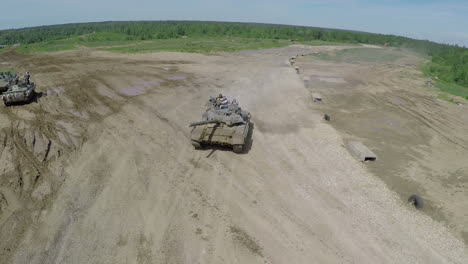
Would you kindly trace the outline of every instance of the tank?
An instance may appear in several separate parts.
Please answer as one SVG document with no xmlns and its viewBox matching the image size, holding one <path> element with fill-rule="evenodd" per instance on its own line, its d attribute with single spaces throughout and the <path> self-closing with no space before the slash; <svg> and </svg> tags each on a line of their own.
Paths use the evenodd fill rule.
<svg viewBox="0 0 468 264">
<path fill-rule="evenodd" d="M 11 80 L 9 80 L 6 91 L 2 91 L 2 95 L 1 96 L 3 101 L 6 106 L 8 106 L 14 103 L 26 103 L 30 102 L 34 98 L 35 92 L 35 83 L 31 82 L 29 76 L 24 78 L 24 80 L 20 80 L 16 74 L 13 74 Z"/>
<path fill-rule="evenodd" d="M 217 104 L 216 99 L 212 98 L 207 102 L 208 109 L 203 113 L 201 121 L 193 122 L 188 127 L 192 127 L 191 134 L 191 144 L 197 149 L 207 146 L 223 146 L 232 148 L 234 152 L 241 153 L 244 151 L 250 127 L 250 113 L 241 109 L 235 101 L 233 102 L 222 105 Z"/>
<path fill-rule="evenodd" d="M 0 93 L 6 92 L 8 89 L 11 82 L 16 79 L 17 75 L 16 73 L 6 72 L 0 72 Z"/>
</svg>

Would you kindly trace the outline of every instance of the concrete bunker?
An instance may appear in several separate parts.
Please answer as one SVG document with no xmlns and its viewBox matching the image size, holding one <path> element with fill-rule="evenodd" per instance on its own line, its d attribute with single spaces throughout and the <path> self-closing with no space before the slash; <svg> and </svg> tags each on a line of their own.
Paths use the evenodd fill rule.
<svg viewBox="0 0 468 264">
<path fill-rule="evenodd" d="M 357 141 L 352 141 L 348 142 L 347 148 L 350 153 L 361 161 L 363 162 L 370 161 L 376 161 L 377 157 L 375 153 L 373 152 L 367 147 L 362 143 Z"/>
</svg>

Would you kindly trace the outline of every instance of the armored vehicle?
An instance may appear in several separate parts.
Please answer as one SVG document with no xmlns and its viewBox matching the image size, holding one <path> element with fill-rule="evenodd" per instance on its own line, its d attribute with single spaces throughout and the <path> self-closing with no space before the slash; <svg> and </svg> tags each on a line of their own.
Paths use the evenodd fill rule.
<svg viewBox="0 0 468 264">
<path fill-rule="evenodd" d="M 6 92 L 8 89 L 11 82 L 17 78 L 17 74 L 16 73 L 4 72 L 0 72 L 0 93 Z"/>
<path fill-rule="evenodd" d="M 250 113 L 241 109 L 235 100 L 221 104 L 219 103 L 218 98 L 211 98 L 207 104 L 208 108 L 202 116 L 202 120 L 190 124 L 191 129 L 191 143 L 197 149 L 206 146 L 222 146 L 231 147 L 235 153 L 243 153 L 249 132 L 250 126 Z"/>
<path fill-rule="evenodd" d="M 25 103 L 29 102 L 34 98 L 35 92 L 35 84 L 30 81 L 30 77 L 29 73 L 25 75 L 25 79 L 20 81 L 17 75 L 13 74 L 11 79 L 9 80 L 6 91 L 2 91 L 2 95 L 1 96 L 3 101 L 6 106 L 8 106 L 14 103 Z"/>
</svg>

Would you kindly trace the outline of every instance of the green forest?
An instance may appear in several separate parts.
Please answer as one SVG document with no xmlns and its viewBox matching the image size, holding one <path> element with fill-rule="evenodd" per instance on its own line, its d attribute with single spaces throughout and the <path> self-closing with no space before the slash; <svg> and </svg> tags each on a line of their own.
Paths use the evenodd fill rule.
<svg viewBox="0 0 468 264">
<path fill-rule="evenodd" d="M 400 36 L 368 33 L 364 32 L 342 30 L 310 27 L 247 23 L 207 22 L 195 21 L 137 21 L 133 22 L 107 22 L 91 23 L 69 24 L 7 30 L 0 30 L 0 45 L 5 45 L 43 43 L 46 45 L 52 41 L 63 40 L 94 33 L 105 33 L 110 37 L 106 40 L 112 41 L 116 40 L 122 43 L 138 40 L 168 40 L 186 37 L 197 38 L 218 38 L 222 37 L 245 38 L 282 41 L 287 40 L 292 40 L 304 42 L 315 41 L 340 43 L 371 44 L 405 48 L 431 56 L 431 62 L 424 68 L 425 74 L 438 77 L 442 82 L 453 83 L 461 86 L 468 87 L 468 49 L 463 47 L 446 45 L 424 40 L 417 40 Z M 273 46 L 279 42 L 267 42 L 268 45 Z M 71 44 L 63 43 L 71 48 Z"/>
</svg>

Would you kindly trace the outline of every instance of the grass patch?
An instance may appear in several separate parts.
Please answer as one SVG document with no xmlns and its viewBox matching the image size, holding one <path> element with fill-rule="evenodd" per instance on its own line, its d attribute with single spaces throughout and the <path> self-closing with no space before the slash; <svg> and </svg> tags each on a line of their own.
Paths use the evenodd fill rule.
<svg viewBox="0 0 468 264">
<path fill-rule="evenodd" d="M 16 70 L 11 68 L 0 68 L 0 73 L 12 73 L 16 72 Z"/>
<path fill-rule="evenodd" d="M 466 99 L 468 99 L 468 88 L 466 87 L 461 86 L 454 83 L 448 83 L 440 81 L 438 81 L 437 83 L 436 81 L 435 87 L 439 89 L 441 91 L 454 95 L 462 97 Z"/>
<path fill-rule="evenodd" d="M 160 39 L 144 40 L 130 35 L 113 33 L 91 33 L 66 39 L 56 40 L 31 44 L 26 44 L 17 48 L 17 52 L 28 53 L 34 53 L 55 52 L 75 49 L 80 46 L 95 48 L 108 51 L 127 53 L 138 53 L 168 51 L 184 52 L 203 53 L 231 52 L 243 50 L 250 50 L 276 48 L 283 47 L 294 44 L 301 44 L 313 46 L 326 45 L 347 45 L 342 43 L 327 42 L 318 40 L 295 42 L 279 39 L 263 39 L 230 37 L 191 37 L 168 39 Z"/>
<path fill-rule="evenodd" d="M 131 37 L 123 34 L 109 33 L 94 33 L 58 40 L 54 40 L 43 42 L 22 45 L 16 49 L 18 52 L 27 53 L 33 53 L 56 52 L 60 51 L 73 50 L 79 46 L 94 47 L 110 46 L 125 45 L 138 42 Z"/>
<path fill-rule="evenodd" d="M 354 49 L 347 49 L 338 51 L 331 53 L 321 53 L 314 56 L 322 60 L 337 62 L 356 63 L 384 63 L 393 62 L 403 57 L 402 53 L 396 50 L 391 49 L 367 48 L 358 48 Z"/>
<path fill-rule="evenodd" d="M 452 98 L 449 94 L 445 93 L 440 93 L 437 97 L 438 99 L 451 103 L 456 104 L 460 103 L 460 102 Z"/>
<path fill-rule="evenodd" d="M 33 53 L 54 52 L 63 51 L 67 50 L 71 50 L 75 48 L 75 44 L 67 42 L 67 40 L 56 40 L 58 41 L 39 42 L 41 43 L 28 44 L 22 45 L 17 48 L 17 51 L 23 53 Z"/>
<path fill-rule="evenodd" d="M 347 45 L 342 43 L 333 43 L 321 41 L 292 42 L 288 40 L 268 39 L 236 38 L 237 37 L 206 38 L 196 37 L 198 38 L 186 38 L 172 39 L 152 40 L 143 42 L 139 42 L 123 47 L 119 47 L 104 49 L 106 50 L 115 52 L 132 53 L 158 52 L 165 51 L 201 53 L 234 52 L 244 50 L 254 50 L 263 49 L 278 48 L 296 44 L 301 44 L 313 46 L 330 45 Z"/>
<path fill-rule="evenodd" d="M 11 48 L 11 46 L 7 46 L 3 48 L 0 48 L 0 54 L 4 53 L 10 50 Z"/>
<path fill-rule="evenodd" d="M 310 46 L 361 46 L 358 44 L 349 43 L 335 42 L 330 42 L 319 40 L 314 40 L 310 41 L 302 41 L 297 43 L 306 45 Z M 293 44 L 295 43 L 290 43 Z"/>
<path fill-rule="evenodd" d="M 182 38 L 178 39 L 167 39 L 146 41 L 123 47 L 107 48 L 105 50 L 117 52 L 130 53 L 158 52 L 163 51 L 189 52 L 196 53 L 205 53 L 228 52 L 243 50 L 265 49 L 283 47 L 291 44 L 291 42 L 284 40 L 256 39 L 234 38 Z"/>
<path fill-rule="evenodd" d="M 468 100 L 468 87 L 460 85 L 456 83 L 445 80 L 439 79 L 441 77 L 437 75 L 437 71 L 434 71 L 434 67 L 442 68 L 446 68 L 442 71 L 449 72 L 453 71 L 450 68 L 450 67 L 438 65 L 432 62 L 428 62 L 421 67 L 421 72 L 427 77 L 431 78 L 433 84 L 435 88 L 442 92 L 448 93 L 457 96 L 462 97 Z M 443 100 L 447 98 L 445 98 L 438 98 Z"/>
</svg>

